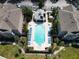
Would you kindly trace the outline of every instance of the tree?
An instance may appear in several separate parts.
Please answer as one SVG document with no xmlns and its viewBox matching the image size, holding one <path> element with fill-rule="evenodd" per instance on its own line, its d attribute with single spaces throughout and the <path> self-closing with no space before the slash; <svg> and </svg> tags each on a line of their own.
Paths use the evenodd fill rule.
<svg viewBox="0 0 79 59">
<path fill-rule="evenodd" d="M 58 27 L 59 21 L 57 20 L 53 20 L 53 34 L 57 35 L 58 33 Z"/>
<path fill-rule="evenodd" d="M 51 54 L 53 51 L 53 47 L 52 46 L 48 48 L 48 50 Z"/>
<path fill-rule="evenodd" d="M 38 2 L 40 3 L 38 3 L 40 10 L 44 5 L 44 0 L 39 0 Z"/>
<path fill-rule="evenodd" d="M 28 42 L 26 37 L 21 37 L 19 41 L 19 45 L 23 48 L 27 47 L 27 43 L 28 45 L 27 41 Z"/>
<path fill-rule="evenodd" d="M 45 55 L 45 59 L 48 59 L 48 57 L 46 53 Z"/>
<path fill-rule="evenodd" d="M 23 24 L 23 32 L 26 37 L 27 37 L 28 30 L 27 25 L 27 23 Z"/>
<path fill-rule="evenodd" d="M 52 35 L 53 41 L 54 43 L 58 44 L 59 42 L 58 35 L 58 31 L 59 19 L 58 8 L 59 10 L 58 6 L 57 8 L 53 8 L 52 12 L 51 16 L 52 15 L 54 19 L 53 18 L 52 26 L 53 24 L 52 28 L 52 32 L 53 36 Z"/>
<path fill-rule="evenodd" d="M 24 20 L 27 22 L 30 22 L 32 18 L 32 15 L 33 13 L 31 9 L 26 7 L 22 7 L 22 12 L 24 16 Z"/>
<path fill-rule="evenodd" d="M 16 34 L 15 37 L 15 41 L 18 45 L 19 38 Z"/>
<path fill-rule="evenodd" d="M 52 15 L 54 17 L 54 21 L 56 18 L 57 20 L 58 12 L 59 7 L 55 8 L 53 8 L 51 16 Z"/>
<path fill-rule="evenodd" d="M 58 16 L 59 18 L 58 11 L 59 8 L 57 7 L 58 8 L 53 8 L 51 16 L 52 15 L 54 17 L 53 24 L 52 22 L 53 28 L 52 26 L 53 30 L 52 33 L 53 31 L 53 35 L 57 35 L 58 33 L 58 27 L 59 21 Z"/>
</svg>

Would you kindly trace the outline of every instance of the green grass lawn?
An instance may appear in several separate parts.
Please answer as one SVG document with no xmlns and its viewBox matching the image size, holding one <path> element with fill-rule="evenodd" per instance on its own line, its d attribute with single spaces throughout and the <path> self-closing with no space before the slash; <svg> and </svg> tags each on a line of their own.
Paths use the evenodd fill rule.
<svg viewBox="0 0 79 59">
<path fill-rule="evenodd" d="M 25 55 L 19 54 L 18 49 L 18 47 L 10 45 L 0 45 L 0 55 L 7 58 L 8 59 L 46 59 L 45 56 L 34 54 L 36 55 Z M 66 49 L 62 51 L 57 55 L 59 56 L 58 59 L 79 59 L 79 48 L 67 47 L 64 48 Z M 49 57 L 48 55 L 48 59 L 53 59 L 54 56 Z M 18 54 L 18 56 L 16 58 L 15 56 L 17 52 Z"/>
<path fill-rule="evenodd" d="M 8 59 L 44 59 L 45 57 L 46 56 L 42 56 L 40 55 L 41 56 L 37 55 L 25 55 L 21 54 L 20 55 L 18 51 L 18 47 L 17 46 L 9 45 L 0 45 L 0 55 Z M 20 56 L 15 57 L 16 53 L 18 53 L 19 55 Z"/>
<path fill-rule="evenodd" d="M 55 56 L 52 55 L 51 57 L 49 56 L 48 55 L 48 59 L 79 59 L 79 48 L 67 47 L 65 47 L 65 50 L 63 50 Z"/>
<path fill-rule="evenodd" d="M 10 45 L 0 45 L 0 55 L 6 57 L 8 59 L 15 59 L 15 53 L 19 52 L 18 51 L 18 47 Z"/>
<path fill-rule="evenodd" d="M 79 59 L 79 48 L 67 47 L 66 46 L 65 50 L 61 51 L 59 54 L 60 58 L 59 56 L 59 59 Z"/>
</svg>

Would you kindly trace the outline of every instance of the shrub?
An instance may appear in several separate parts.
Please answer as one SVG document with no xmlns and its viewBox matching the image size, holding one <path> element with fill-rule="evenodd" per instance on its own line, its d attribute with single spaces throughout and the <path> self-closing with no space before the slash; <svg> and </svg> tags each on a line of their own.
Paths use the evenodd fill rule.
<svg viewBox="0 0 79 59">
<path fill-rule="evenodd" d="M 64 41 L 61 41 L 59 44 L 59 46 L 64 46 L 65 45 Z"/>
<path fill-rule="evenodd" d="M 27 46 L 28 42 L 26 41 L 28 41 L 26 37 L 21 37 L 18 43 L 19 46 L 23 48 L 25 48 Z"/>
<path fill-rule="evenodd" d="M 18 49 L 18 51 L 21 55 L 21 49 Z"/>
<path fill-rule="evenodd" d="M 55 49 L 55 50 L 59 50 L 59 49 L 58 45 Z"/>
<path fill-rule="evenodd" d="M 22 59 L 24 59 L 24 57 L 19 58 Z"/>
<path fill-rule="evenodd" d="M 15 57 L 19 57 L 19 54 L 17 53 L 15 53 Z"/>
<path fill-rule="evenodd" d="M 28 31 L 27 27 L 27 23 L 23 24 L 23 32 L 25 33 L 26 37 L 28 35 L 26 35 Z"/>
<path fill-rule="evenodd" d="M 48 50 L 49 52 L 53 52 L 53 48 L 51 47 L 49 47 Z"/>
<path fill-rule="evenodd" d="M 38 4 L 40 9 L 44 6 L 44 1 L 43 0 L 39 0 Z"/>
</svg>

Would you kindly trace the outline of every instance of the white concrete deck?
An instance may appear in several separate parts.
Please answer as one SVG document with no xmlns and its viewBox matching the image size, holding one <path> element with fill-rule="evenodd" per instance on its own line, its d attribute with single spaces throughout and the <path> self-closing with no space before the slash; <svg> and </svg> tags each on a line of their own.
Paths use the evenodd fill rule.
<svg viewBox="0 0 79 59">
<path fill-rule="evenodd" d="M 48 22 L 47 12 L 45 13 L 46 15 L 46 22 L 43 23 L 43 24 L 45 27 L 45 42 L 40 45 L 39 45 L 34 41 L 34 37 L 35 27 L 36 24 L 33 20 L 32 18 L 32 20 L 28 25 L 28 29 L 32 28 L 32 32 L 31 37 L 30 45 L 27 46 L 32 47 L 35 49 L 33 50 L 44 51 L 46 47 L 50 47 L 52 45 L 48 43 L 48 28 L 49 28 L 48 24 L 50 24 L 50 26 L 53 24 L 49 23 Z"/>
</svg>

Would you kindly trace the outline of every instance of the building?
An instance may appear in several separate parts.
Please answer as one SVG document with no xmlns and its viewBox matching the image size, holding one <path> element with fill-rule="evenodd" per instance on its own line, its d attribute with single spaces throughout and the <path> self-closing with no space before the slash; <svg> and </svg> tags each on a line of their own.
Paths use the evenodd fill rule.
<svg viewBox="0 0 79 59">
<path fill-rule="evenodd" d="M 77 23 L 74 18 L 72 13 L 66 11 L 60 10 L 59 13 L 60 21 L 60 25 L 61 31 L 74 32 L 75 32 L 79 31 L 77 24 Z"/>
<path fill-rule="evenodd" d="M 22 6 L 32 8 L 33 4 L 31 1 L 22 1 L 21 3 L 17 3 L 18 8 L 19 7 L 24 7 Z"/>
<path fill-rule="evenodd" d="M 8 5 L 3 5 L 1 9 L 0 7 L 0 29 L 4 29 L 10 31 L 14 30 L 12 29 L 17 30 L 21 33 L 22 33 L 22 28 L 23 20 L 22 11 L 14 5 L 10 4 L 6 4 Z"/>
<path fill-rule="evenodd" d="M 73 5 L 79 10 L 79 0 L 66 0 L 68 4 L 69 3 Z"/>
<path fill-rule="evenodd" d="M 69 6 L 63 8 L 63 10 L 59 10 L 59 14 L 60 20 L 59 19 L 60 23 L 60 24 L 58 28 L 59 30 L 59 35 L 58 33 L 59 37 L 63 37 L 63 39 L 65 39 L 69 41 L 72 40 L 70 41 L 75 40 L 78 38 L 79 38 L 79 11 L 75 10 L 74 9 L 72 6 L 73 5 L 69 5 Z"/>
<path fill-rule="evenodd" d="M 4 36 L 5 35 L 7 36 L 9 34 L 14 34 L 12 35 L 17 34 L 13 32 L 17 32 L 22 33 L 22 28 L 23 22 L 23 18 L 21 9 L 17 8 L 16 5 L 14 5 L 7 3 L 9 4 L 4 5 L 0 5 L 1 6 L 0 9 L 0 35 Z M 6 34 L 4 34 L 5 32 Z M 4 35 L 2 35 L 3 33 Z"/>
</svg>

